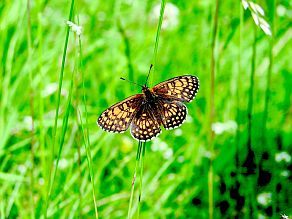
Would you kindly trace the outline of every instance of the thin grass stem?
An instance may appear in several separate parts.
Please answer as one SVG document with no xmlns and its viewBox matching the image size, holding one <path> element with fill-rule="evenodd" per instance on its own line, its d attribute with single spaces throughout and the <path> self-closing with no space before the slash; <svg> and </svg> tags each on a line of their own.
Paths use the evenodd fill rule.
<svg viewBox="0 0 292 219">
<path fill-rule="evenodd" d="M 142 156 L 140 160 L 140 181 L 138 201 L 138 205 L 137 218 L 141 217 L 140 216 L 140 211 L 142 196 L 143 183 L 143 179 L 144 163 L 144 158 L 145 152 L 146 142 L 142 142 L 142 146 L 141 151 Z"/>
<path fill-rule="evenodd" d="M 162 24 L 163 20 L 165 5 L 165 0 L 161 0 L 160 12 L 159 21 L 157 28 L 155 42 L 153 58 L 153 61 L 152 61 L 154 64 L 152 72 L 153 74 L 151 75 L 154 75 L 156 67 L 157 61 L 157 56 L 158 50 L 159 40 L 161 29 Z M 150 81 L 150 85 L 152 85 L 152 76 L 150 76 L 149 81 Z"/>
<path fill-rule="evenodd" d="M 52 179 L 52 174 L 54 165 L 54 161 L 55 147 L 57 139 L 56 134 L 57 136 L 58 120 L 59 112 L 61 95 L 61 91 L 63 80 L 64 71 L 67 51 L 69 38 L 70 28 L 68 25 L 66 28 L 66 34 L 64 48 L 63 52 L 61 68 L 59 76 L 59 80 L 57 96 L 57 104 L 55 113 L 54 126 L 53 135 L 53 139 L 52 152 L 51 150 L 52 155 L 51 162 L 51 166 L 49 171 L 48 186 L 45 205 L 45 210 L 44 217 L 47 218 L 47 214 L 49 201 L 51 195 L 54 179 L 54 175 L 56 174 L 53 174 L 53 178 Z M 71 0 L 71 3 L 69 15 L 69 20 L 71 21 L 73 17 L 74 1 L 75 0 Z M 58 166 L 56 164 L 56 170 Z"/>
<path fill-rule="evenodd" d="M 215 91 L 215 70 L 216 62 L 215 58 L 216 40 L 218 25 L 219 0 L 216 0 L 215 11 L 215 13 L 213 23 L 213 28 L 211 46 L 211 50 L 210 71 L 210 104 L 209 125 L 209 145 L 211 153 L 212 154 L 213 154 L 214 146 L 214 133 L 212 129 L 212 125 L 214 121 L 215 113 L 215 99 L 214 95 Z M 209 215 L 209 219 L 213 219 L 214 210 L 213 197 L 213 158 L 210 158 L 210 163 L 208 175 L 208 198 L 209 206 L 208 211 Z"/>
<path fill-rule="evenodd" d="M 80 119 L 83 132 L 82 131 L 84 138 L 84 144 L 86 152 L 87 159 L 89 170 L 90 177 L 92 189 L 92 193 L 94 203 L 95 215 L 96 219 L 100 218 L 99 217 L 97 205 L 95 188 L 94 175 L 91 154 L 91 147 L 89 135 L 88 125 L 86 126 L 86 130 L 85 132 L 83 127 L 82 120 L 82 119 Z M 88 117 L 87 104 L 85 88 L 85 80 L 83 68 L 82 43 L 81 38 L 81 37 L 80 34 L 78 38 L 79 50 L 79 56 L 80 63 L 79 61 L 79 66 L 81 73 L 82 86 L 83 96 L 83 101 L 85 113 L 85 123 L 88 124 Z M 79 19 L 79 15 L 77 15 L 77 20 L 79 26 L 80 24 Z"/>
<path fill-rule="evenodd" d="M 32 47 L 31 36 L 31 13 L 30 0 L 27 0 L 27 32 L 28 52 L 28 59 L 29 73 L 30 93 L 30 104 L 31 124 L 31 145 L 30 150 L 31 156 L 30 177 L 30 184 L 31 214 L 31 218 L 35 218 L 34 213 L 34 201 L 33 197 L 34 185 L 34 152 L 35 136 L 34 138 L 35 131 L 35 127 L 34 122 L 35 124 L 34 118 L 35 120 L 34 105 L 34 97 L 33 78 L 31 66 Z"/>
<path fill-rule="evenodd" d="M 131 217 L 132 207 L 134 192 L 136 177 L 137 173 L 137 169 L 139 164 L 141 154 L 142 146 L 142 142 L 139 141 L 138 146 L 136 158 L 134 173 L 131 186 L 131 191 L 129 204 L 128 209 L 128 214 L 127 219 L 130 219 Z"/>
</svg>

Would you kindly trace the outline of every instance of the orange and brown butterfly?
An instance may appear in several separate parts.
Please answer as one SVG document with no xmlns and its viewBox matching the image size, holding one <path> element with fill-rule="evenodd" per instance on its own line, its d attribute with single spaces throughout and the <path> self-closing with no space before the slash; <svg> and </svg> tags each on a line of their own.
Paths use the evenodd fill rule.
<svg viewBox="0 0 292 219">
<path fill-rule="evenodd" d="M 187 113 L 187 107 L 183 104 L 186 102 L 191 102 L 195 97 L 199 88 L 199 80 L 196 76 L 188 75 L 183 75 L 167 80 L 156 85 L 150 89 L 146 86 L 147 81 L 142 87 L 142 94 L 138 94 L 131 96 L 124 100 L 115 104 L 104 111 L 97 120 L 97 124 L 104 130 L 110 132 L 121 133 L 127 130 L 131 125 L 130 129 L 131 135 L 136 139 L 143 142 L 148 141 L 158 136 L 161 132 L 161 125 L 166 129 L 171 129 L 179 127 L 186 119 Z"/>
</svg>

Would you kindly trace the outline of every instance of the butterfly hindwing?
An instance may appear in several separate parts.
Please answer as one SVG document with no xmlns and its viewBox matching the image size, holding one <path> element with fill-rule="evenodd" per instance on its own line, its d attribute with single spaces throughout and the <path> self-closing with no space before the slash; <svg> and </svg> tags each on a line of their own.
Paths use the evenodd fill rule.
<svg viewBox="0 0 292 219">
<path fill-rule="evenodd" d="M 131 123 L 133 118 L 139 110 L 143 100 L 143 95 L 141 94 L 137 94 L 126 99 L 110 107 L 103 112 L 100 116 L 97 121 L 98 125 L 103 129 L 110 132 L 119 132 L 119 133 L 123 132 L 128 129 L 128 128 Z"/>
<path fill-rule="evenodd" d="M 160 109 L 162 123 L 165 129 L 173 129 L 178 127 L 183 124 L 183 123 L 186 119 L 187 113 L 187 107 L 182 103 L 178 101 L 160 101 Z"/>
<path fill-rule="evenodd" d="M 197 77 L 189 75 L 184 75 L 186 76 L 179 76 L 160 83 L 156 85 L 152 88 L 153 92 L 157 95 L 171 100 L 175 100 L 183 102 L 189 102 L 193 100 L 194 99 L 199 88 L 199 81 Z"/>
<path fill-rule="evenodd" d="M 148 104 L 143 104 L 145 105 L 142 105 L 139 111 L 134 118 L 131 125 L 131 133 L 134 138 L 140 141 L 148 141 L 155 137 L 157 137 L 161 132 L 160 125 L 158 121 L 155 117 L 152 111 L 152 110 Z"/>
</svg>

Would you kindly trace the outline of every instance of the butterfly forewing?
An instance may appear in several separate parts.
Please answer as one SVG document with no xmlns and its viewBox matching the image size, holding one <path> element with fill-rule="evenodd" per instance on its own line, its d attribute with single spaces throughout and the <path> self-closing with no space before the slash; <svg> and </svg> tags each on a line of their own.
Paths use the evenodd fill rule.
<svg viewBox="0 0 292 219">
<path fill-rule="evenodd" d="M 199 88 L 199 81 L 197 77 L 195 76 L 185 75 L 187 76 L 179 76 L 160 83 L 153 87 L 152 89 L 155 94 L 159 96 L 163 97 L 167 99 L 180 101 L 183 102 L 189 102 L 193 100 Z"/>
<path fill-rule="evenodd" d="M 131 125 L 131 133 L 134 138 L 140 141 L 148 141 L 157 136 L 161 133 L 160 125 L 158 121 L 155 117 L 152 111 L 152 110 L 148 104 L 145 104 L 141 106 L 141 108 L 134 118 Z"/>
<path fill-rule="evenodd" d="M 131 123 L 133 118 L 139 110 L 141 106 L 143 99 L 143 95 L 141 94 L 137 94 L 126 99 L 110 107 L 101 114 L 97 121 L 98 125 L 105 130 L 111 132 L 119 132 L 119 133 L 123 132 L 128 129 L 128 128 Z"/>
<path fill-rule="evenodd" d="M 161 117 L 162 123 L 165 129 L 172 129 L 180 126 L 186 120 L 187 112 L 187 108 L 183 103 L 176 101 L 168 102 L 170 101 L 161 101 L 160 106 L 161 104 Z"/>
</svg>

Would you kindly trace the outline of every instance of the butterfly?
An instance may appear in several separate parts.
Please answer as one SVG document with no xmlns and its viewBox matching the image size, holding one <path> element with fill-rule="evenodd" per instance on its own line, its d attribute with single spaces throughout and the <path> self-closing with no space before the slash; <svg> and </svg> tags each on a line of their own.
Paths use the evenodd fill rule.
<svg viewBox="0 0 292 219">
<path fill-rule="evenodd" d="M 139 141 L 143 142 L 148 141 L 158 136 L 161 132 L 161 125 L 166 129 L 173 129 L 179 127 L 186 120 L 187 112 L 187 108 L 184 103 L 187 102 L 191 102 L 195 97 L 199 89 L 199 81 L 198 77 L 190 75 L 183 75 L 167 80 L 156 85 L 151 89 L 147 87 L 146 83 L 142 86 L 142 94 L 137 94 L 129 97 L 122 101 L 115 104 L 104 111 L 98 118 L 97 123 L 103 130 L 110 132 L 121 133 L 126 131 L 130 127 L 131 136 Z"/>
</svg>

